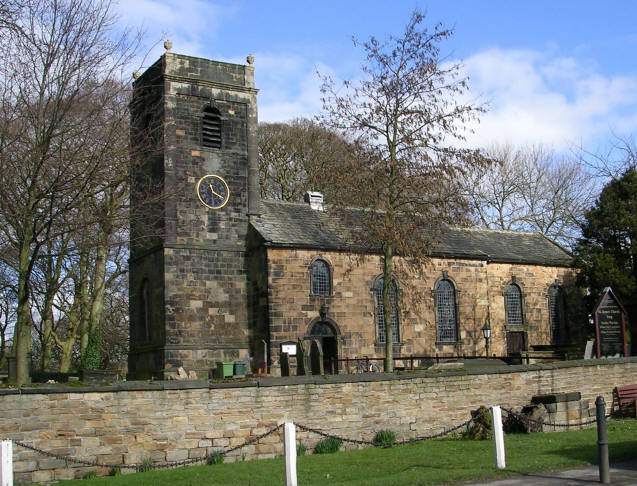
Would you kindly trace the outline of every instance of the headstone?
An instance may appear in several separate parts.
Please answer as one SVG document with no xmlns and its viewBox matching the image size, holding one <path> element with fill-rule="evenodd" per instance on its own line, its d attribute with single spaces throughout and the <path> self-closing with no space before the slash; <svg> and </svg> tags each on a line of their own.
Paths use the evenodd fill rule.
<svg viewBox="0 0 637 486">
<path fill-rule="evenodd" d="M 308 365 L 308 360 L 307 353 L 303 341 L 299 338 L 298 342 L 297 351 L 297 375 L 301 376 L 307 374 L 310 368 Z"/>
<path fill-rule="evenodd" d="M 594 340 L 588 340 L 586 344 L 584 355 L 584 359 L 592 359 L 593 355 L 593 352 Z"/>
<path fill-rule="evenodd" d="M 281 376 L 290 376 L 290 369 L 288 353 L 283 351 L 280 355 Z"/>
<path fill-rule="evenodd" d="M 612 291 L 608 286 L 604 291 L 593 312 L 596 330 L 597 358 L 605 357 L 626 356 L 626 342 L 625 329 L 626 313 L 622 305 Z"/>
<path fill-rule="evenodd" d="M 321 345 L 317 339 L 313 339 L 311 343 L 310 359 L 311 363 L 311 373 L 314 375 L 324 375 L 323 358 L 323 351 Z"/>
</svg>

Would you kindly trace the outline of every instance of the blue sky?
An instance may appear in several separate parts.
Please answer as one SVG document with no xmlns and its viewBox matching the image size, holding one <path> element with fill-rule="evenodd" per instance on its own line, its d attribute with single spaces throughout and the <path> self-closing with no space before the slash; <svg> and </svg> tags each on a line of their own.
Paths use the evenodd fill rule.
<svg viewBox="0 0 637 486">
<path fill-rule="evenodd" d="M 441 46 L 450 61 L 460 61 L 470 80 L 472 98 L 489 106 L 469 142 L 481 146 L 497 143 L 530 144 L 541 143 L 558 150 L 566 150 L 579 145 L 596 152 L 611 140 L 612 136 L 629 137 L 637 132 L 637 30 L 634 25 L 637 14 L 637 3 L 631 0 L 581 1 L 478 1 L 354 0 L 350 1 L 184 0 L 122 0 L 117 9 L 124 24 L 146 28 L 147 47 L 168 36 L 173 42 L 173 52 L 244 64 L 247 54 L 255 55 L 256 82 L 259 89 L 259 116 L 261 121 L 282 121 L 318 113 L 321 107 L 317 70 L 341 80 L 359 77 L 362 51 L 353 46 L 352 36 L 364 40 L 373 35 L 381 40 L 391 34 L 400 34 L 416 6 L 426 13 L 429 26 L 439 22 L 455 29 L 455 35 Z M 146 65 L 152 62 L 164 51 L 160 43 L 149 54 Z"/>
</svg>

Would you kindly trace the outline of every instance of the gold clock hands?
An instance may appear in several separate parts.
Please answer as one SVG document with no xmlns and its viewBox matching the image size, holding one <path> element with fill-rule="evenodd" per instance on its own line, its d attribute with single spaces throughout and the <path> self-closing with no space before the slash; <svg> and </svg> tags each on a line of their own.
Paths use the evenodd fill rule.
<svg viewBox="0 0 637 486">
<path fill-rule="evenodd" d="M 212 194 L 218 197 L 223 200 L 224 198 L 224 197 L 216 192 L 213 187 L 212 184 L 209 184 L 209 187 Z"/>
</svg>

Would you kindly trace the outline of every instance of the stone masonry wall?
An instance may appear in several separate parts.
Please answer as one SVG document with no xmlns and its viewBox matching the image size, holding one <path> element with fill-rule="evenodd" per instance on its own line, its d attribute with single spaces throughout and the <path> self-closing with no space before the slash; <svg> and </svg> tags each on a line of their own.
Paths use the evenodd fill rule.
<svg viewBox="0 0 637 486">
<path fill-rule="evenodd" d="M 374 374 L 279 378 L 222 384 L 210 384 L 204 380 L 189 382 L 127 382 L 111 387 L 10 390 L 0 390 L 0 435 L 54 453 L 111 465 L 139 463 L 148 458 L 161 463 L 204 457 L 213 450 L 236 446 L 284 422 L 291 421 L 345 437 L 371 440 L 378 429 L 392 429 L 400 439 L 430 434 L 466 421 L 471 411 L 481 405 L 524 406 L 537 394 L 580 392 L 584 401 L 602 395 L 610 407 L 613 387 L 636 383 L 637 357 L 614 360 L 571 361 L 558 364 L 503 367 L 480 372 L 421 372 L 417 374 L 394 375 Z M 46 482 L 84 476 L 90 469 L 106 475 L 111 468 L 83 467 L 67 468 L 65 461 L 44 456 L 15 445 L 13 450 L 16 482 Z M 227 456 L 226 460 L 266 458 L 283 454 L 281 433 L 275 433 L 256 444 L 245 447 Z M 311 448 L 321 437 L 298 431 L 298 440 Z"/>
<path fill-rule="evenodd" d="M 162 128 L 162 154 L 161 181 L 164 194 L 158 201 L 162 232 L 154 248 L 132 255 L 131 274 L 131 352 L 129 356 L 129 375 L 139 379 L 170 376 L 181 366 L 205 379 L 217 361 L 239 359 L 249 354 L 249 323 L 245 251 L 249 217 L 250 174 L 253 164 L 256 127 L 256 96 L 253 67 L 211 61 L 167 52 L 149 71 L 136 81 L 136 94 L 143 94 L 144 83 L 151 83 L 153 92 L 161 89 L 160 110 L 153 114 Z M 210 173 L 221 177 L 228 183 L 229 197 L 226 205 L 216 211 L 202 205 L 196 192 L 197 182 Z M 216 109 L 220 117 L 221 147 L 203 147 L 202 113 L 209 107 Z M 144 280 L 150 287 L 150 304 L 142 300 L 139 291 Z M 134 100 L 134 106 L 144 114 L 146 97 Z M 150 334 L 145 328 L 146 305 L 150 308 Z M 145 228 L 137 217 L 132 231 L 140 232 Z M 136 171 L 144 174 L 152 168 L 143 164 Z"/>
<path fill-rule="evenodd" d="M 432 258 L 419 275 L 398 274 L 399 301 L 399 328 L 400 344 L 396 346 L 393 353 L 403 355 L 428 356 L 485 355 L 484 340 L 481 329 L 489 318 L 492 333 L 490 353 L 504 357 L 507 353 L 504 290 L 514 277 L 523 294 L 524 327 L 516 330 L 527 332 L 527 345 L 551 345 L 548 297 L 548 289 L 556 280 L 568 290 L 572 303 L 578 297 L 574 287 L 574 270 L 563 267 L 493 263 L 477 260 Z M 352 358 L 360 356 L 384 356 L 384 343 L 379 343 L 375 321 L 376 304 L 372 288 L 376 279 L 383 273 L 380 255 L 370 255 L 361 260 L 347 253 L 311 250 L 268 248 L 268 297 L 272 361 L 276 366 L 280 342 L 302 338 L 308 334 L 323 305 L 328 305 L 327 318 L 339 327 L 339 358 Z M 443 277 L 443 272 L 454 284 L 457 291 L 457 306 L 459 333 L 459 343 L 437 343 L 434 291 L 437 280 Z M 318 257 L 328 263 L 332 272 L 332 295 L 328 297 L 313 296 L 310 292 L 310 276 L 311 262 Z"/>
</svg>

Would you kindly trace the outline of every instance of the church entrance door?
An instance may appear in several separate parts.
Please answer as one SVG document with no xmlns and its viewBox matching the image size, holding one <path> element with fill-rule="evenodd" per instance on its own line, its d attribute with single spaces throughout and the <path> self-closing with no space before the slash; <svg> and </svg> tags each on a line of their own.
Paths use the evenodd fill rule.
<svg viewBox="0 0 637 486">
<path fill-rule="evenodd" d="M 338 353 L 337 334 L 332 324 L 326 321 L 319 321 L 314 324 L 310 330 L 308 338 L 315 342 L 319 342 L 321 350 L 318 346 L 311 344 L 310 361 L 312 368 L 312 374 L 320 374 L 318 362 L 321 359 L 320 355 L 322 350 L 322 356 L 323 372 L 329 374 L 338 374 Z"/>
</svg>

